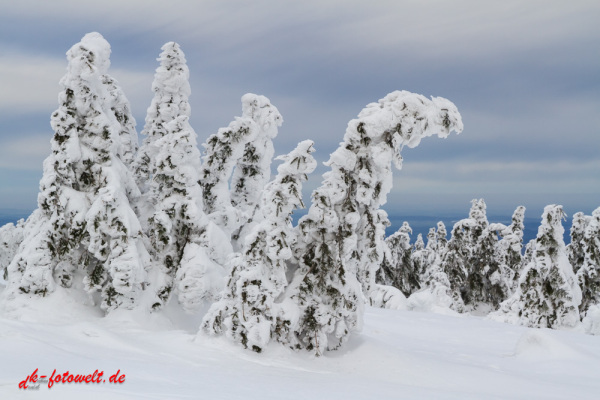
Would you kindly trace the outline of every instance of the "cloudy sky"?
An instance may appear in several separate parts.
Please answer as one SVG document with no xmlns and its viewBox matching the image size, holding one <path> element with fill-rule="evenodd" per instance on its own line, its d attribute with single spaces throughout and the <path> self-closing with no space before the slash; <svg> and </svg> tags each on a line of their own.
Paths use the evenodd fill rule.
<svg viewBox="0 0 600 400">
<path fill-rule="evenodd" d="M 275 142 L 276 153 L 289 152 L 299 140 L 314 139 L 319 161 L 325 161 L 342 138 L 347 122 L 358 114 L 363 107 L 394 90 L 407 90 L 429 96 L 443 96 L 456 104 L 463 117 L 465 132 L 445 139 L 428 138 L 416 149 L 404 149 L 404 169 L 395 172 L 395 185 L 385 207 L 391 215 L 467 213 L 470 199 L 484 197 L 491 215 L 510 215 L 517 205 L 526 205 L 529 217 L 539 217 L 545 204 L 563 204 L 569 216 L 578 210 L 590 215 L 600 202 L 600 1 L 553 1 L 549 0 L 461 1 L 392 0 L 384 1 L 293 1 L 151 1 L 32 1 L 4 2 L 0 16 L 0 208 L 34 209 L 43 160 L 50 152 L 50 115 L 57 107 L 58 82 L 66 69 L 65 52 L 87 32 L 98 31 L 112 44 L 111 74 L 119 81 L 131 103 L 140 131 L 152 96 L 150 88 L 162 44 L 176 40 L 186 54 L 191 74 L 192 124 L 202 141 L 241 113 L 240 96 L 248 92 L 266 95 L 280 109 L 285 121 Z M 307 193 L 319 184 L 322 166 L 307 184 Z"/>
</svg>

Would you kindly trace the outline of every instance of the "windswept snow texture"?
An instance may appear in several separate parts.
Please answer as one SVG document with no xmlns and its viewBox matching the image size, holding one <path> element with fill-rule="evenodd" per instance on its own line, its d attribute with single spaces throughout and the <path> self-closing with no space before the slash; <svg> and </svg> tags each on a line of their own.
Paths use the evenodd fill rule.
<svg viewBox="0 0 600 400">
<path fill-rule="evenodd" d="M 196 336 L 197 326 L 171 314 L 172 323 L 165 317 L 170 309 L 149 316 L 119 310 L 104 318 L 92 314 L 82 305 L 64 303 L 67 299 L 57 299 L 54 304 L 37 301 L 21 312 L 19 321 L 0 316 L 0 398 L 5 399 L 126 399 L 378 399 L 597 399 L 600 392 L 600 339 L 574 331 L 540 330 L 505 324 L 470 316 L 453 316 L 367 307 L 363 331 L 352 336 L 344 348 L 317 358 L 303 352 L 297 353 L 274 342 L 258 355 L 224 338 Z M 35 393 L 18 389 L 18 384 L 37 368 L 38 375 L 65 372 L 87 374 L 101 369 L 107 382 L 98 384 L 56 384 L 49 390 L 43 383 Z M 126 376 L 124 384 L 111 384 L 107 379 L 118 370 Z M 32 307 L 44 308 L 32 313 Z"/>
</svg>

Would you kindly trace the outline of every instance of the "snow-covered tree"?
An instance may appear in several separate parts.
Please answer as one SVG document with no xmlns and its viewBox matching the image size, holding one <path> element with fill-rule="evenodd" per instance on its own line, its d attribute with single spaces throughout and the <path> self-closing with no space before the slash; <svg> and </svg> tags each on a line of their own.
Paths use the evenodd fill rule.
<svg viewBox="0 0 600 400">
<path fill-rule="evenodd" d="M 419 233 L 415 242 L 413 246 L 411 257 L 411 262 L 413 266 L 414 271 L 418 274 L 420 283 L 423 282 L 421 278 L 423 274 L 426 267 L 426 263 L 427 257 L 424 255 L 425 245 L 422 235 Z"/>
<path fill-rule="evenodd" d="M 468 266 L 466 283 L 463 292 L 463 301 L 475 309 L 485 303 L 495 309 L 508 295 L 508 290 L 503 284 L 499 258 L 497 253 L 498 233 L 507 228 L 501 224 L 490 224 L 487 219 L 486 212 L 486 205 L 483 199 L 473 199 L 469 215 L 468 234 L 468 241 L 470 248 L 467 265 Z"/>
<path fill-rule="evenodd" d="M 592 216 L 588 220 L 586 229 L 582 239 L 583 255 L 583 261 L 577 273 L 577 278 L 582 291 L 582 301 L 579 309 L 582 317 L 586 315 L 591 306 L 600 306 L 600 207 L 593 211 Z"/>
<path fill-rule="evenodd" d="M 166 134 L 166 124 L 181 116 L 190 117 L 191 113 L 189 98 L 191 91 L 189 83 L 189 70 L 187 66 L 185 56 L 179 45 L 174 42 L 169 42 L 162 46 L 162 51 L 158 59 L 160 65 L 156 70 L 152 88 L 154 96 L 147 112 L 144 128 L 141 133 L 145 138 L 136 156 L 133 166 L 136 180 L 143 194 L 148 191 L 148 185 L 153 175 L 153 160 L 156 155 L 157 148 L 154 143 Z"/>
<path fill-rule="evenodd" d="M 6 279 L 8 275 L 7 268 L 10 263 L 13 259 L 23 239 L 25 220 L 21 219 L 16 224 L 10 223 L 0 227 L 0 279 Z"/>
<path fill-rule="evenodd" d="M 574 269 L 576 274 L 583 264 L 585 256 L 584 245 L 584 239 L 586 228 L 590 220 L 590 216 L 585 216 L 581 211 L 573 215 L 571 228 L 570 231 L 570 242 L 567 246 L 567 253 L 570 262 Z"/>
<path fill-rule="evenodd" d="M 501 232 L 501 238 L 498 244 L 498 258 L 500 262 L 500 271 L 504 287 L 506 287 L 508 297 L 514 292 L 520 269 L 522 265 L 522 257 L 524 221 L 525 206 L 518 206 L 515 210 L 512 216 L 511 224 Z"/>
<path fill-rule="evenodd" d="M 67 72 L 60 82 L 63 89 L 59 96 L 59 109 L 52 114 L 51 124 L 55 133 L 52 139 L 52 153 L 45 161 L 38 199 L 39 210 L 34 213 L 32 225 L 7 271 L 12 294 L 19 293 L 46 295 L 55 289 L 56 282 L 65 287 L 72 287 L 77 270 L 82 269 L 86 276 L 84 283 L 87 289 L 102 291 L 102 308 L 109 311 L 118 307 L 132 308 L 141 303 L 141 294 L 145 286 L 148 257 L 138 219 L 130 206 L 130 196 L 138 196 L 139 192 L 126 165 L 122 161 L 122 126 L 111 108 L 116 104 L 104 81 L 109 65 L 110 46 L 99 33 L 89 33 L 67 52 L 68 64 Z"/>
<path fill-rule="evenodd" d="M 245 234 L 251 230 L 254 222 L 254 217 L 264 188 L 270 178 L 270 168 L 274 152 L 273 139 L 278 135 L 278 128 L 284 122 L 276 107 L 272 105 L 267 97 L 248 94 L 241 101 L 246 102 L 251 106 L 244 112 L 255 122 L 257 129 L 256 137 L 250 142 L 246 143 L 242 158 L 237 161 L 231 180 L 231 201 L 233 206 L 241 212 L 245 219 L 238 230 L 234 234 L 233 239 L 235 245 L 239 240 L 242 245 Z M 262 218 L 259 213 L 258 218 Z"/>
<path fill-rule="evenodd" d="M 135 128 L 136 122 L 132 115 L 130 104 L 123 91 L 116 80 L 107 73 L 101 77 L 102 83 L 106 86 L 106 90 L 108 97 L 104 100 L 118 122 L 120 127 L 117 140 L 115 140 L 117 154 L 123 163 L 129 168 L 131 168 L 138 149 L 138 135 Z"/>
<path fill-rule="evenodd" d="M 445 137 L 453 130 L 459 132 L 463 129 L 460 115 L 453 103 L 443 98 L 427 98 L 404 91 L 396 91 L 363 109 L 357 118 L 349 122 L 343 141 L 326 164 L 332 170 L 324 174 L 322 184 L 312 195 L 313 202 L 308 214 L 300 220 L 301 239 L 299 243 L 300 269 L 296 272 L 301 279 L 295 298 L 300 306 L 301 315 L 297 332 L 301 345 L 320 354 L 326 349 L 334 349 L 341 345 L 351 332 L 361 327 L 363 291 L 368 300 L 380 297 L 375 282 L 376 272 L 382 261 L 385 248 L 384 229 L 388 222 L 386 214 L 380 208 L 385 202 L 392 185 L 392 162 L 400 169 L 402 162 L 401 151 L 404 146 L 415 147 L 423 137 L 434 135 Z"/>
<path fill-rule="evenodd" d="M 146 123 L 143 133 L 146 137 L 135 161 L 136 175 L 145 192 L 142 205 L 139 209 L 151 244 L 153 258 L 160 270 L 154 273 L 156 278 L 151 289 L 157 294 L 152 308 L 159 308 L 168 301 L 175 288 L 180 302 L 185 310 L 194 311 L 206 301 L 212 300 L 222 288 L 224 271 L 222 266 L 231 250 L 228 239 L 214 227 L 204 213 L 202 201 L 202 192 L 199 181 L 201 155 L 197 145 L 197 135 L 189 123 L 190 107 L 188 100 L 191 93 L 189 82 L 189 72 L 184 54 L 177 43 L 169 42 L 164 45 L 158 60 L 160 64 L 156 71 L 152 86 L 154 96 L 146 117 Z"/>
<path fill-rule="evenodd" d="M 203 330 L 210 334 L 224 333 L 247 348 L 260 352 L 272 337 L 292 346 L 295 340 L 292 329 L 297 312 L 289 312 L 287 307 L 281 305 L 280 299 L 288 282 L 286 276 L 287 269 L 286 264 L 292 257 L 292 249 L 296 242 L 296 234 L 291 223 L 291 214 L 295 209 L 304 207 L 302 200 L 302 183 L 316 167 L 316 162 L 311 154 L 314 150 L 312 140 L 302 141 L 290 154 L 276 158 L 285 162 L 278 167 L 278 173 L 275 179 L 266 186 L 262 198 L 260 211 L 262 215 L 261 221 L 246 238 L 243 254 L 235 261 L 227 286 L 218 302 L 213 304 L 203 323 Z"/>
<path fill-rule="evenodd" d="M 277 133 L 277 128 L 281 125 L 283 120 L 277 109 L 266 97 L 253 94 L 247 94 L 242 97 L 242 117 L 238 117 L 225 128 L 220 128 L 217 133 L 210 136 L 204 145 L 205 149 L 200 180 L 202 186 L 205 211 L 217 225 L 230 235 L 235 235 L 234 240 L 244 240 L 240 232 L 252 217 L 261 192 L 269 177 L 269 167 L 273 151 L 271 140 Z"/>
<path fill-rule="evenodd" d="M 377 272 L 377 283 L 398 288 L 407 296 L 420 288 L 419 273 L 414 270 L 414 266 L 411 259 L 412 253 L 412 247 L 410 241 L 410 235 L 412 232 L 410 225 L 405 221 L 398 231 L 386 238 L 385 242 L 389 249 L 384 256 L 381 267 Z"/>
<path fill-rule="evenodd" d="M 566 248 L 563 238 L 564 229 L 561 221 L 566 217 L 561 205 L 550 205 L 545 207 L 535 243 L 535 247 L 532 260 L 525 268 L 519 279 L 519 285 L 515 293 L 500 305 L 500 309 L 491 315 L 492 318 L 503 321 L 533 327 L 555 328 L 563 326 L 571 327 L 576 325 L 579 321 L 579 312 L 578 308 L 581 302 L 581 292 L 566 253 Z"/>
<path fill-rule="evenodd" d="M 148 194 L 154 204 L 152 216 L 148 219 L 148 234 L 152 247 L 152 253 L 162 270 L 161 281 L 157 286 L 157 300 L 153 306 L 158 307 L 166 303 L 176 282 L 180 302 L 186 310 L 193 311 L 205 300 L 212 300 L 222 288 L 223 267 L 216 261 L 225 262 L 225 253 L 232 252 L 226 237 L 218 246 L 212 246 L 216 238 L 208 236 L 210 221 L 204 213 L 202 205 L 202 194 L 198 180 L 200 168 L 200 153 L 197 145 L 196 134 L 189 124 L 187 116 L 180 116 L 164 125 L 165 135 L 151 144 L 156 148 L 151 150 L 154 155 L 150 164 L 153 178 L 149 186 Z M 224 251 L 216 252 L 222 246 L 227 246 Z"/>
</svg>

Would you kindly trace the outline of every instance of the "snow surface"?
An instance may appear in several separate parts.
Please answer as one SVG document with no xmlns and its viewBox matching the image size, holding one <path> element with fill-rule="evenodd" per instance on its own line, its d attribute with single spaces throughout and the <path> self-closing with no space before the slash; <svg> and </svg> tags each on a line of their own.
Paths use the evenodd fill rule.
<svg viewBox="0 0 600 400">
<path fill-rule="evenodd" d="M 0 399 L 232 399 L 566 399 L 597 399 L 600 391 L 600 338 L 572 330 L 531 329 L 464 315 L 446 315 L 367 307 L 363 332 L 354 334 L 341 350 L 330 352 L 319 358 L 272 343 L 260 355 L 244 349 L 223 337 L 214 338 L 196 334 L 199 323 L 167 306 L 164 312 L 147 315 L 133 311 L 117 310 L 106 317 L 66 296 L 59 290 L 51 298 L 30 300 L 24 308 L 0 311 Z M 49 390 L 43 383 L 38 390 L 20 390 L 17 385 L 38 367 L 38 375 L 50 375 L 55 368 L 60 373 L 87 374 L 102 370 L 107 383 L 93 384 L 57 383 Z M 126 376 L 124 384 L 110 384 L 107 378 L 118 370 Z"/>
</svg>

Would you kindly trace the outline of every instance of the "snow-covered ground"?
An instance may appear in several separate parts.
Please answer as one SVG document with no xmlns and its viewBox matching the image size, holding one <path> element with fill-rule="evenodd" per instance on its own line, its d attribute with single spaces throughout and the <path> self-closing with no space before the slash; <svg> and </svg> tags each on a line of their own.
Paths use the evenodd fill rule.
<svg viewBox="0 0 600 400">
<path fill-rule="evenodd" d="M 363 332 L 353 336 L 342 350 L 328 353 L 319 358 L 271 344 L 262 355 L 245 350 L 223 338 L 211 338 L 196 335 L 197 321 L 192 321 L 172 310 L 164 315 L 145 316 L 117 311 L 107 318 L 91 313 L 89 308 L 71 302 L 59 293 L 45 301 L 35 300 L 25 309 L 3 310 L 0 319 L 0 399 L 332 399 L 598 399 L 600 391 L 600 338 L 573 331 L 534 330 L 500 323 L 477 317 L 367 308 Z M 21 390 L 17 385 L 36 369 L 39 376 L 55 373 L 93 374 L 95 370 L 104 372 L 101 383 L 56 383 L 51 389 L 43 382 L 37 390 Z M 118 371 L 126 377 L 123 384 L 109 383 L 109 377 Z"/>
</svg>

